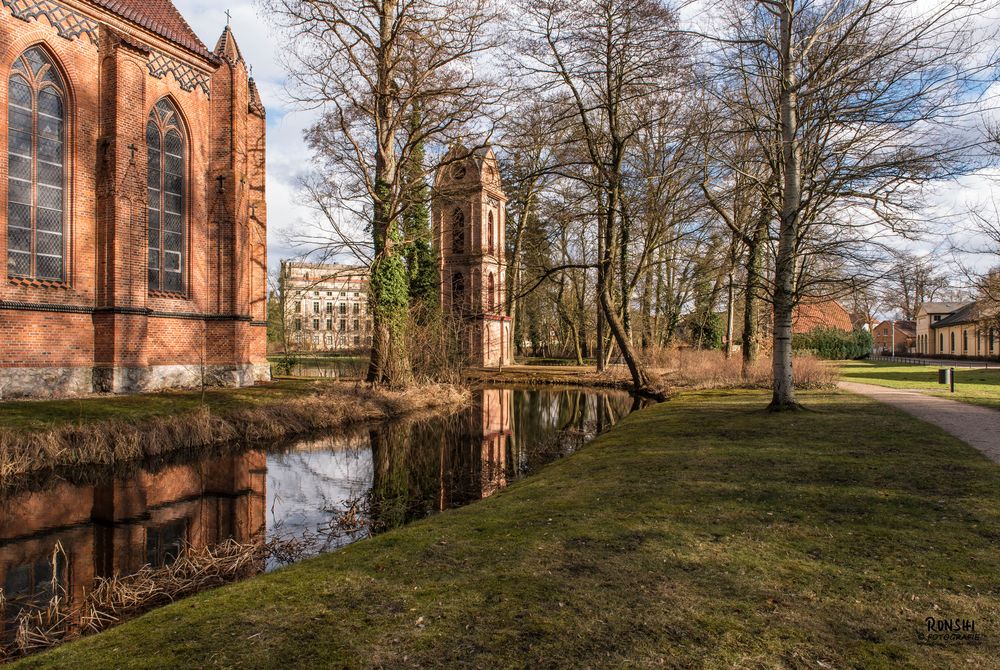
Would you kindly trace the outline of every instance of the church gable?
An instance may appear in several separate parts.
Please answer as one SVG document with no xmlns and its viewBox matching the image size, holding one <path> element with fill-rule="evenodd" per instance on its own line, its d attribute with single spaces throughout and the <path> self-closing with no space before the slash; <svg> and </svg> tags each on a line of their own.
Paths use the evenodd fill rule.
<svg viewBox="0 0 1000 670">
<path fill-rule="evenodd" d="M 10 126 L 0 137 L 0 158 L 7 170 L 0 184 L 0 254 L 7 272 L 0 279 L 0 318 L 14 333 L 0 347 L 0 385 L 7 395 L 88 393 L 97 390 L 123 392 L 187 385 L 188 370 L 208 366 L 219 383 L 249 383 L 265 373 L 266 278 L 265 110 L 229 27 L 224 30 L 218 57 L 203 46 L 169 0 L 118 1 L 0 0 L 0 114 Z"/>
</svg>

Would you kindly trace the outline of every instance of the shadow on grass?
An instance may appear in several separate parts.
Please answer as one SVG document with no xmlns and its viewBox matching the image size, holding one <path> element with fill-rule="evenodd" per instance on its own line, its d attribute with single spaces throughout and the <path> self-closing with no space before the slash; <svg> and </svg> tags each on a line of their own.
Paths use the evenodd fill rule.
<svg viewBox="0 0 1000 670">
<path fill-rule="evenodd" d="M 114 630 L 27 661 L 22 667 L 566 667 L 776 667 L 939 668 L 994 667 L 1000 644 L 995 628 L 1000 605 L 1000 469 L 969 447 L 935 429 L 860 396 L 826 393 L 801 394 L 810 412 L 766 414 L 767 393 L 702 393 L 686 395 L 630 416 L 590 446 L 485 501 L 432 518 L 275 573 L 174 604 Z M 926 617 L 975 619 L 984 637 L 971 643 L 922 645 L 919 637 Z"/>
</svg>

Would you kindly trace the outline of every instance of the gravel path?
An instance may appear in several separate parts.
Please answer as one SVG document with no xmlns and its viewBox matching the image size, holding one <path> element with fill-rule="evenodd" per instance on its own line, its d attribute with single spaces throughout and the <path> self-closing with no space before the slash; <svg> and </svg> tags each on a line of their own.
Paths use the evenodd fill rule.
<svg viewBox="0 0 1000 670">
<path fill-rule="evenodd" d="M 902 410 L 922 420 L 935 425 L 979 450 L 995 462 L 1000 463 L 1000 411 L 916 392 L 852 382 L 839 382 L 839 388 L 869 397 Z"/>
</svg>

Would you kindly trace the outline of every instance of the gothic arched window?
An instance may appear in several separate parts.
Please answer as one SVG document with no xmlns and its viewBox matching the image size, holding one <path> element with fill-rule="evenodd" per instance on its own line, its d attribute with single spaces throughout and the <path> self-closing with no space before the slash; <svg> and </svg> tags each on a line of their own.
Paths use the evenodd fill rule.
<svg viewBox="0 0 1000 670">
<path fill-rule="evenodd" d="M 13 64 L 8 84 L 8 272 L 9 276 L 61 281 L 65 279 L 65 142 L 66 98 L 65 87 L 51 58 L 40 47 L 32 47 L 23 53 Z"/>
<path fill-rule="evenodd" d="M 452 251 L 455 255 L 464 253 L 465 247 L 465 217 L 463 211 L 459 208 L 454 208 L 452 215 Z"/>
<path fill-rule="evenodd" d="M 491 210 L 488 215 L 488 249 L 490 254 L 493 254 L 495 250 L 495 235 L 494 230 L 495 230 L 493 214 Z"/>
<path fill-rule="evenodd" d="M 184 291 L 185 222 L 185 152 L 182 123 L 175 107 L 168 99 L 162 99 L 151 111 L 146 130 L 148 159 L 148 289 L 177 293 Z"/>
<path fill-rule="evenodd" d="M 454 273 L 451 280 L 452 296 L 452 309 L 459 310 L 464 307 L 465 297 L 465 287 L 464 278 L 461 273 Z"/>
</svg>

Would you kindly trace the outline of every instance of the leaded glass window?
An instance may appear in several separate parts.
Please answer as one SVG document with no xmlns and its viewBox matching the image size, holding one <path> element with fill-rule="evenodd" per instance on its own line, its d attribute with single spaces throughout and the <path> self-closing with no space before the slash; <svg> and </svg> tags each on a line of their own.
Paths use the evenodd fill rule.
<svg viewBox="0 0 1000 670">
<path fill-rule="evenodd" d="M 184 291 L 185 223 L 185 151 L 181 121 L 174 105 L 165 98 L 157 103 L 150 114 L 146 131 L 148 162 L 148 289 L 176 293 Z"/>
<path fill-rule="evenodd" d="M 65 87 L 51 59 L 40 47 L 32 47 L 13 63 L 8 86 L 8 213 L 7 222 L 8 276 L 63 281 L 65 277 L 64 255 L 65 251 Z"/>
</svg>

